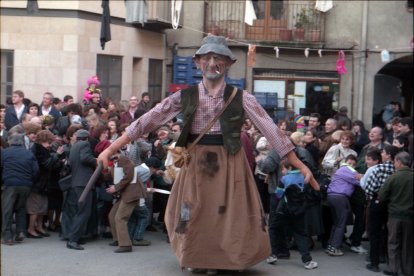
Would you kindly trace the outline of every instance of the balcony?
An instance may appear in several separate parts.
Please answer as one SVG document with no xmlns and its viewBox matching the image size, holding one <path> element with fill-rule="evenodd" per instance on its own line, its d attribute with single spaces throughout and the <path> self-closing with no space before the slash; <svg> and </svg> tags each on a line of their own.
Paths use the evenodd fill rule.
<svg viewBox="0 0 414 276">
<path fill-rule="evenodd" d="M 251 42 L 275 42 L 280 43 L 301 45 L 310 44 L 321 44 L 324 40 L 324 30 L 325 18 L 324 14 L 314 9 L 314 3 L 301 1 L 301 4 L 297 3 L 291 3 L 287 1 L 278 1 L 262 0 L 254 1 L 254 8 L 257 19 L 253 21 L 253 26 L 244 23 L 245 13 L 245 0 L 235 0 L 233 1 L 205 1 L 205 20 L 206 32 L 218 35 L 222 35 L 237 40 Z"/>
<path fill-rule="evenodd" d="M 171 18 L 171 1 L 163 0 L 158 0 L 156 1 L 146 1 L 147 13 L 147 20 L 142 28 L 153 31 L 162 31 L 166 29 L 172 29 Z M 131 11 L 131 18 L 140 16 L 139 10 L 143 9 L 134 5 L 141 5 L 139 4 L 145 5 L 144 1 L 128 0 L 134 7 L 134 10 L 128 10 L 127 9 L 127 14 Z M 141 27 L 141 23 L 137 22 L 139 21 L 137 18 L 136 22 L 132 22 L 133 26 Z M 179 25 L 182 25 L 182 17 L 180 17 Z M 134 11 L 139 11 L 134 13 Z"/>
</svg>

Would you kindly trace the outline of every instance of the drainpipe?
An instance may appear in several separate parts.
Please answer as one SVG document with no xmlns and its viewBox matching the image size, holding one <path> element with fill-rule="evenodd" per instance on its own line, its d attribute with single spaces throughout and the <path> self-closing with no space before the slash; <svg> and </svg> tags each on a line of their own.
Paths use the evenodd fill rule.
<svg viewBox="0 0 414 276">
<path fill-rule="evenodd" d="M 368 16 L 368 9 L 369 1 L 363 1 L 362 27 L 361 48 L 364 52 L 363 54 L 364 56 L 360 58 L 359 79 L 359 84 L 358 103 L 357 118 L 364 121 L 363 118 L 364 96 L 365 80 L 366 61 L 367 57 L 365 50 L 366 52 L 367 42 L 367 38 Z"/>
</svg>

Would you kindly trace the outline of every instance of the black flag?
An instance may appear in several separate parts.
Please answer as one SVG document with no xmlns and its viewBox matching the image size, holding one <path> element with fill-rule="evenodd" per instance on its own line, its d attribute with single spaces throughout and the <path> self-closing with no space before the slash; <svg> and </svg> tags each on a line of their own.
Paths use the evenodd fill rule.
<svg viewBox="0 0 414 276">
<path fill-rule="evenodd" d="M 100 41 L 102 49 L 104 51 L 105 43 L 111 40 L 110 21 L 110 17 L 109 0 L 102 0 L 102 5 L 101 5 L 103 10 L 102 13 L 101 26 Z"/>
</svg>

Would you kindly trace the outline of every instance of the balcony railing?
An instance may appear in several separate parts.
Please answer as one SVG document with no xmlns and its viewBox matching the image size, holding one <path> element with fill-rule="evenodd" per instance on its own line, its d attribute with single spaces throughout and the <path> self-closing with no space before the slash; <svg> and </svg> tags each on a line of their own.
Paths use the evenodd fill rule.
<svg viewBox="0 0 414 276">
<path fill-rule="evenodd" d="M 258 19 L 254 20 L 252 26 L 248 25 L 244 22 L 245 16 L 245 0 L 221 1 L 212 1 L 206 1 L 205 18 L 206 32 L 218 35 L 222 35 L 230 38 L 248 41 L 286 42 L 321 43 L 324 39 L 324 25 L 325 19 L 324 14 L 314 9 L 314 3 L 303 4 L 287 2 L 263 0 L 255 1 L 261 5 L 255 7 L 256 16 Z"/>
</svg>

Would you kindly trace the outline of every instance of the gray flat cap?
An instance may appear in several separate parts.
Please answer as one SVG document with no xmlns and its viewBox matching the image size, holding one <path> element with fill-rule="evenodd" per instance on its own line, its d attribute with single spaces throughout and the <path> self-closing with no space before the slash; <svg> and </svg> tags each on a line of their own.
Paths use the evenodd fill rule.
<svg viewBox="0 0 414 276">
<path fill-rule="evenodd" d="M 83 129 L 78 129 L 80 130 L 76 131 L 76 137 L 79 138 L 85 138 L 89 137 L 89 133 L 88 131 Z"/>
<path fill-rule="evenodd" d="M 210 53 L 214 53 L 222 55 L 229 57 L 232 61 L 236 61 L 237 60 L 233 53 L 232 52 L 228 47 L 227 43 L 226 38 L 222 36 L 209 35 L 205 37 L 204 36 L 201 47 L 198 49 L 194 56 L 203 55 Z"/>
</svg>

